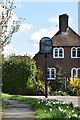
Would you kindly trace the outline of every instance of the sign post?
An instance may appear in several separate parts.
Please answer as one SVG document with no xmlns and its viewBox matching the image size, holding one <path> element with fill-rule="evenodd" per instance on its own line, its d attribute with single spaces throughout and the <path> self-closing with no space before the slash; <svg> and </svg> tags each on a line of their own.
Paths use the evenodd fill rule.
<svg viewBox="0 0 80 120">
<path fill-rule="evenodd" d="M 44 70 L 45 74 L 45 98 L 49 97 L 48 96 L 47 83 L 47 56 L 48 54 L 52 54 L 52 40 L 48 37 L 43 37 L 40 41 L 40 53 L 43 54 L 44 54 L 45 58 L 45 72 Z"/>
</svg>

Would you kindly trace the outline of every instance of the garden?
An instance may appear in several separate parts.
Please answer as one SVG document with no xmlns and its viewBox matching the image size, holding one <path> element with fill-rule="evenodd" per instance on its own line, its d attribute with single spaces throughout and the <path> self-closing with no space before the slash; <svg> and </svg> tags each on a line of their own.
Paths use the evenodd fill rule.
<svg viewBox="0 0 80 120">
<path fill-rule="evenodd" d="M 2 79 L 3 77 L 2 85 L 2 89 L 3 93 L 6 93 L 16 95 L 44 95 L 45 93 L 45 81 L 41 80 L 43 79 L 43 72 L 41 68 L 37 68 L 36 63 L 30 56 L 15 56 L 15 55 L 11 57 L 7 60 L 4 60 L 3 64 Z M 63 69 L 58 66 L 57 68 L 57 72 L 58 71 L 56 76 L 56 80 L 52 81 L 48 81 L 48 95 L 57 95 L 68 96 L 66 95 L 78 96 L 80 93 L 80 80 L 75 78 L 74 79 L 73 81 L 72 78 L 65 78 L 62 76 L 61 76 L 63 72 L 62 70 Z M 65 79 L 66 81 L 66 87 L 65 84 Z"/>
<path fill-rule="evenodd" d="M 3 63 L 3 68 L 2 75 L 3 79 L 2 86 L 2 97 L 3 101 L 4 101 L 4 99 L 9 99 L 21 101 L 28 103 L 30 103 L 32 107 L 35 112 L 35 118 L 38 120 L 40 119 L 45 120 L 53 120 L 59 118 L 62 120 L 66 119 L 66 120 L 70 119 L 71 120 L 76 120 L 80 119 L 80 110 L 78 107 L 74 107 L 72 103 L 68 104 L 67 104 L 63 101 L 59 101 L 51 99 L 40 99 L 24 97 L 24 96 L 35 95 L 40 96 L 45 95 L 45 83 L 40 79 L 43 77 L 43 73 L 41 69 L 39 68 L 37 68 L 36 63 L 30 56 L 13 56 L 8 59 L 10 60 L 5 60 Z M 66 91 L 65 88 L 63 79 L 61 76 L 61 69 L 59 69 L 59 74 L 57 75 L 56 82 L 55 80 L 52 84 L 49 80 L 48 83 L 48 95 L 60 95 L 64 96 L 69 95 L 75 95 L 75 96 L 79 95 L 80 84 L 80 80 L 76 80 L 76 78 L 74 78 L 74 82 L 71 78 L 66 80 Z M 6 107 L 6 104 L 3 102 L 2 103 L 0 106 L 1 109 L 1 105 L 3 109 L 7 108 Z M 75 88 L 73 92 L 73 87 Z M 52 91 L 52 94 L 49 93 Z M 5 94 L 3 94 L 3 93 L 7 93 Z"/>
</svg>

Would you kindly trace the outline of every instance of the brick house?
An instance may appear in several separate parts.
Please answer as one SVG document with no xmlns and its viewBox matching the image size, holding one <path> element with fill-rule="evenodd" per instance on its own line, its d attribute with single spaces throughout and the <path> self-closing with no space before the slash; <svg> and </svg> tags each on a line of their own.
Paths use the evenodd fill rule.
<svg viewBox="0 0 80 120">
<path fill-rule="evenodd" d="M 67 14 L 63 14 L 59 16 L 59 30 L 54 36 L 53 35 L 51 39 L 52 41 L 52 46 L 53 52 L 50 54 L 48 54 L 47 59 L 47 79 L 50 80 L 56 80 L 56 76 L 57 72 L 56 67 L 59 66 L 63 68 L 64 73 L 63 73 L 66 78 L 72 77 L 74 80 L 74 75 L 76 78 L 80 78 L 80 36 L 68 26 L 68 20 L 69 16 Z M 40 53 L 40 49 L 39 51 L 34 57 L 35 62 L 36 60 L 37 66 L 41 67 L 44 72 L 45 66 L 45 59 L 44 55 Z"/>
</svg>

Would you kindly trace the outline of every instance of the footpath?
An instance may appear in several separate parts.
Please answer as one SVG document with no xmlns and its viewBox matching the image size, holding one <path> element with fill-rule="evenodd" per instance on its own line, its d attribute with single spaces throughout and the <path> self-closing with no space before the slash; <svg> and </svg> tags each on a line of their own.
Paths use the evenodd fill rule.
<svg viewBox="0 0 80 120">
<path fill-rule="evenodd" d="M 34 117 L 35 112 L 33 111 L 30 104 L 27 104 L 23 102 L 19 102 L 15 100 L 10 100 L 6 101 L 7 103 L 7 107 L 3 112 L 2 116 L 2 120 L 35 120 Z"/>
</svg>

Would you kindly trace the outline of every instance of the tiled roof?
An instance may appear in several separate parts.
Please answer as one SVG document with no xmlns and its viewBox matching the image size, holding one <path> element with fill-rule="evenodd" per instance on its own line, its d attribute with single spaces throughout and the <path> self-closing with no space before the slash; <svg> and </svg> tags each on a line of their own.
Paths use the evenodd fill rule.
<svg viewBox="0 0 80 120">
<path fill-rule="evenodd" d="M 80 46 L 80 36 L 76 33 L 69 27 L 66 29 L 66 32 L 62 32 L 58 31 L 52 38 L 53 46 Z"/>
</svg>

